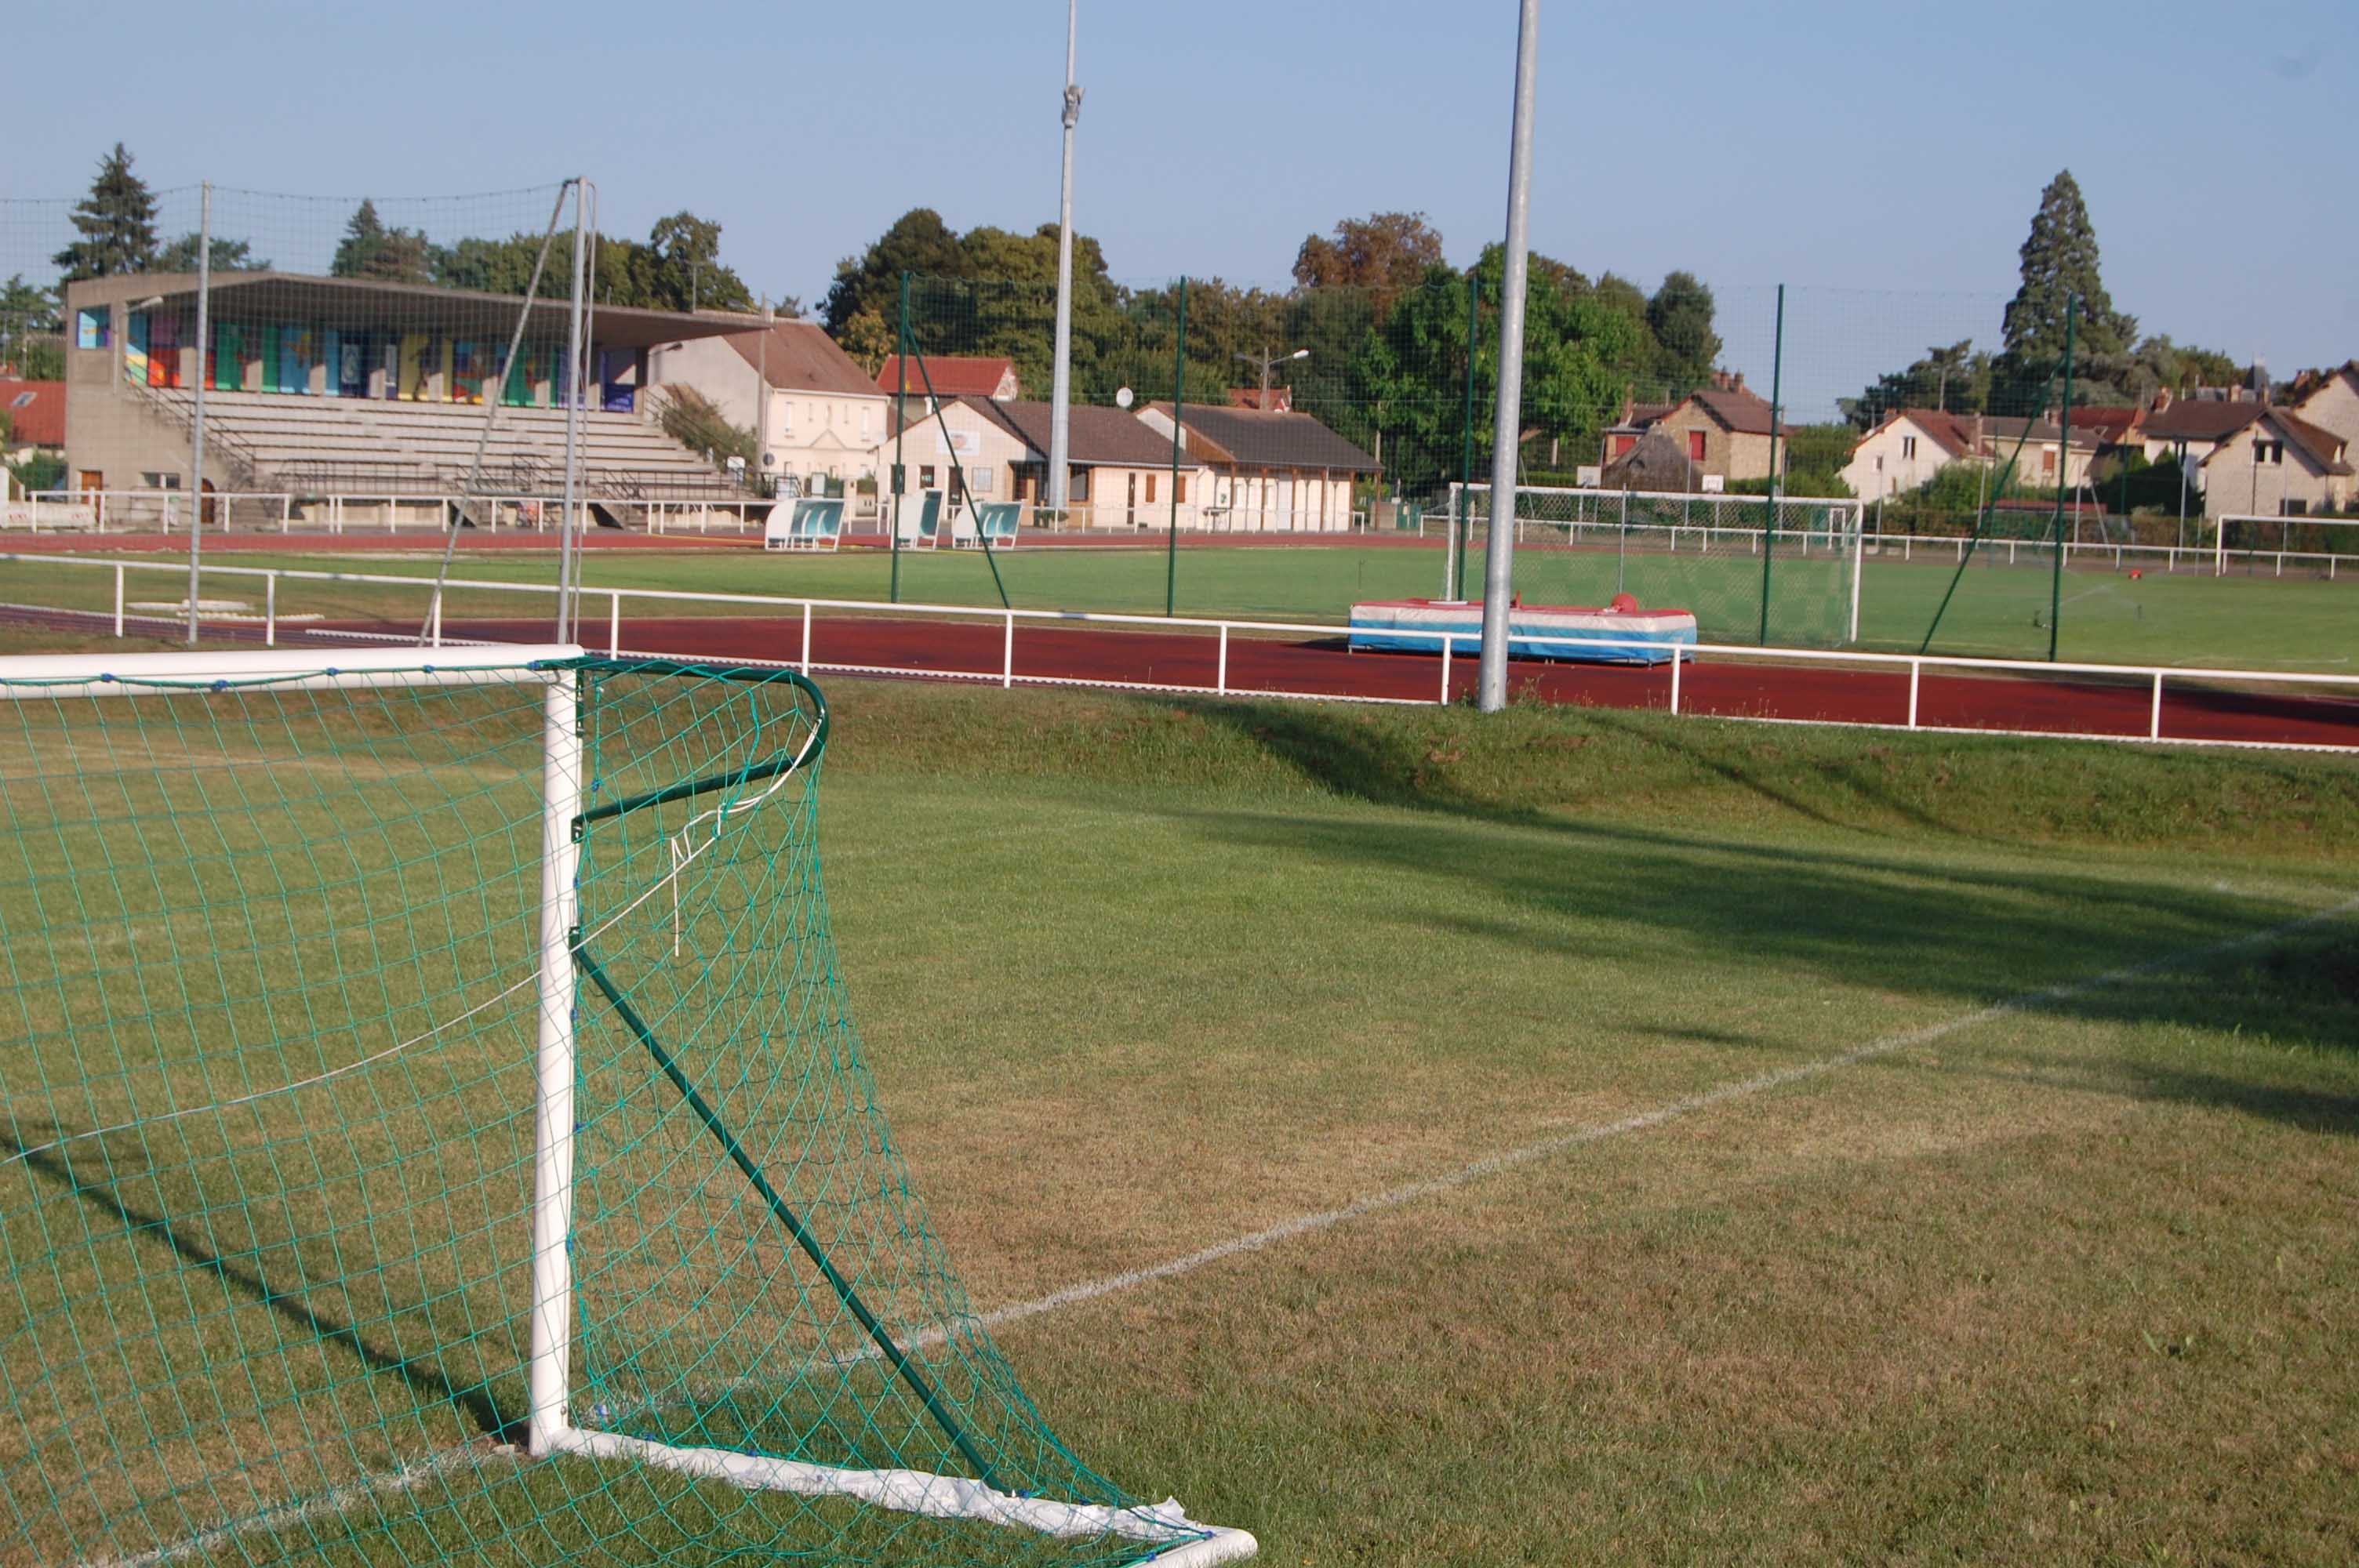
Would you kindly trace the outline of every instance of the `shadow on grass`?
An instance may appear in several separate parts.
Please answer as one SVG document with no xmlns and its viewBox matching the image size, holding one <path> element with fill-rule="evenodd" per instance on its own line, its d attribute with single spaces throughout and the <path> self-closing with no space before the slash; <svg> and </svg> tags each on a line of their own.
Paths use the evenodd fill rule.
<svg viewBox="0 0 2359 1568">
<path fill-rule="evenodd" d="M 1829 985 L 1978 1005 L 2177 956 L 2177 968 L 2209 983 L 2155 985 L 2151 976 L 2090 989 L 2045 1011 L 2067 1018 L 2253 1033 L 2350 1054 L 2359 1039 L 2348 1022 L 2359 996 L 2359 935 L 2346 920 L 2304 927 L 2272 945 L 2216 951 L 2310 913 L 2283 899 L 2140 876 L 2125 853 L 2121 875 L 2080 857 L 2042 870 L 2036 844 L 1997 838 L 1937 818 L 1835 757 L 1780 742 L 1776 780 L 1746 768 L 1743 747 L 1718 748 L 1625 714 L 1584 713 L 1563 728 L 1571 745 L 1580 730 L 1673 750 L 1687 765 L 1776 806 L 1775 820 L 1754 830 L 1690 833 L 1498 804 L 1453 780 L 1443 731 L 1370 723 L 1346 712 L 1203 703 L 1189 710 L 1235 729 L 1338 796 L 1430 814 L 1419 828 L 1349 815 L 1212 808 L 1190 814 L 1207 834 L 1274 855 L 1309 856 L 1347 873 L 1377 869 L 1398 879 L 1393 918 L 1449 935 L 1521 946 L 1575 964 L 1624 963 L 1653 951 L 1686 963 L 1715 950 L 1822 975 Z M 2290 1119 L 2334 1112 L 2256 1088 L 2184 1074 L 2177 1092 L 2242 1105 L 2278 1104 Z M 1903 826 L 1863 829 L 1818 806 L 1792 780 L 1820 777 Z M 2289 953 L 2340 982 L 2328 1000 L 2260 973 Z M 1934 836 L 2009 849 L 2007 859 L 1908 852 Z M 2182 761 L 2167 755 L 2139 760 L 2168 785 Z M 1438 883 L 1476 895 L 1439 901 L 1417 892 Z M 1843 828 L 1849 843 L 1813 830 L 1798 845 L 1789 828 Z"/>
<path fill-rule="evenodd" d="M 217 1252 L 184 1227 L 162 1216 L 143 1211 L 107 1184 L 82 1180 L 59 1151 L 24 1142 L 0 1130 L 0 1157 L 15 1157 L 90 1207 L 130 1238 L 161 1243 L 189 1267 L 214 1276 L 225 1293 L 266 1308 L 302 1332 L 348 1351 L 373 1373 L 389 1373 L 404 1380 L 427 1404 L 451 1406 L 481 1433 L 504 1443 L 523 1441 L 524 1418 L 504 1413 L 485 1387 L 459 1385 L 430 1357 L 406 1357 L 372 1342 L 354 1324 L 338 1321 L 303 1300 L 315 1282 L 306 1277 L 296 1291 L 278 1290 L 259 1272 Z"/>
</svg>

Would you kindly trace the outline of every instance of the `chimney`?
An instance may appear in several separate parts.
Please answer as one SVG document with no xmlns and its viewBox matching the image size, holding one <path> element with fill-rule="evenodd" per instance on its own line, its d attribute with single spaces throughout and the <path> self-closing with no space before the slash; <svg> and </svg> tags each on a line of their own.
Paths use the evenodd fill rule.
<svg viewBox="0 0 2359 1568">
<path fill-rule="evenodd" d="M 1731 373 L 1731 390 L 1739 393 L 1743 393 L 1746 390 L 1743 372 L 1738 371 Z"/>
<path fill-rule="evenodd" d="M 2152 402 L 2152 408 L 2157 412 L 2167 410 L 2171 406 L 2174 400 L 2172 389 L 2166 385 L 2158 390 Z"/>
</svg>

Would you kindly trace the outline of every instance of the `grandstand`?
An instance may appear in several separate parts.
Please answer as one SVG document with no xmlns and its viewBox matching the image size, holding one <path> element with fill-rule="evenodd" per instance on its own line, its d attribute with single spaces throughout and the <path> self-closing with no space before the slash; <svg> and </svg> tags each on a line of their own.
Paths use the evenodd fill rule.
<svg viewBox="0 0 2359 1568">
<path fill-rule="evenodd" d="M 221 273 L 212 276 L 209 352 L 205 356 L 206 492 L 224 496 L 219 522 L 278 523 L 314 502 L 351 503 L 338 514 L 358 523 L 396 496 L 450 494 L 463 521 L 487 520 L 487 506 L 465 497 L 548 498 L 562 492 L 565 459 L 567 302 L 410 285 L 269 273 Z M 82 282 L 69 288 L 67 469 L 77 491 L 188 491 L 198 364 L 194 275 L 140 274 Z M 592 315 L 594 383 L 586 389 L 579 423 L 581 474 L 594 521 L 611 526 L 641 525 L 650 503 L 746 502 L 750 492 L 663 430 L 643 394 L 650 348 L 758 328 L 735 315 L 603 308 Z M 520 312 L 526 314 L 523 348 L 504 387 L 493 386 Z M 485 440 L 486 395 L 502 405 Z"/>
</svg>

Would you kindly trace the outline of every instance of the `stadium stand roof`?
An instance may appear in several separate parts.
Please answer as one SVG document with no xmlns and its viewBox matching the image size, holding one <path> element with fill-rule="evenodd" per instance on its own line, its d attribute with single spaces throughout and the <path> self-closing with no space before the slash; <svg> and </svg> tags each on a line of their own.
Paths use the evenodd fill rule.
<svg viewBox="0 0 2359 1568">
<path fill-rule="evenodd" d="M 501 339 L 513 330 L 520 296 L 363 279 L 327 277 L 271 271 L 221 271 L 211 276 L 212 314 L 226 320 L 239 315 L 241 294 L 266 290 L 271 317 L 297 317 L 326 328 L 364 330 L 381 328 L 388 318 L 431 319 L 435 331 Z M 593 334 L 600 346 L 612 349 L 643 349 L 685 339 L 742 333 L 762 327 L 760 317 L 709 312 L 685 313 L 599 304 L 594 309 Z M 122 274 L 69 285 L 70 306 L 120 303 L 159 296 L 165 302 L 195 297 L 198 275 L 149 273 Z M 531 302 L 531 335 L 544 341 L 566 336 L 570 302 L 562 294 Z"/>
</svg>

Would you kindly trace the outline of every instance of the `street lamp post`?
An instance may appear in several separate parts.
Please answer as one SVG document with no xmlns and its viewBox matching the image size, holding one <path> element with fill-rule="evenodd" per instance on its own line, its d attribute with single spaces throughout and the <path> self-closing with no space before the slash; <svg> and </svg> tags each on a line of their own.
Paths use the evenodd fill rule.
<svg viewBox="0 0 2359 1568">
<path fill-rule="evenodd" d="M 1239 351 L 1234 356 L 1245 363 L 1257 367 L 1259 375 L 1260 406 L 1266 409 L 1273 369 L 1276 364 L 1308 359 L 1311 353 L 1308 348 L 1299 349 L 1289 353 L 1274 356 L 1267 354 L 1266 345 L 1264 354 L 1258 355 Z"/>
<path fill-rule="evenodd" d="M 1069 457 L 1070 438 L 1073 157 L 1075 131 L 1083 94 L 1074 80 L 1078 0 L 1069 0 L 1066 81 L 1061 101 L 1062 156 L 1052 381 L 1050 447 L 1047 477 L 1049 507 L 1061 514 L 1069 506 Z"/>
</svg>

